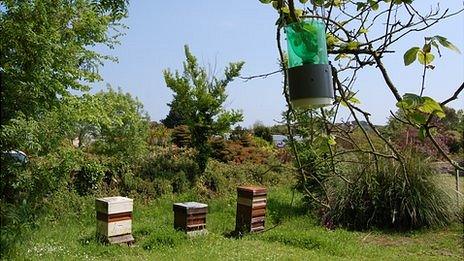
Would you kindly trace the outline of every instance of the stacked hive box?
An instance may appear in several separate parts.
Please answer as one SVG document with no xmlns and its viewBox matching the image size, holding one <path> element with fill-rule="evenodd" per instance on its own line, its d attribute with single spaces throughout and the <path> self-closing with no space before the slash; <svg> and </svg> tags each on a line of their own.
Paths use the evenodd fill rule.
<svg viewBox="0 0 464 261">
<path fill-rule="evenodd" d="M 266 188 L 258 187 L 238 187 L 237 192 L 238 196 L 237 201 L 236 228 L 236 232 L 256 232 L 264 230 L 265 217 L 267 197 L 267 192 Z"/>
<path fill-rule="evenodd" d="M 130 243 L 134 241 L 134 239 L 131 233 L 132 221 L 133 201 L 131 198 L 119 197 L 109 197 L 96 199 L 97 234 L 110 243 Z"/>
<path fill-rule="evenodd" d="M 174 228 L 180 230 L 184 231 L 190 235 L 206 233 L 206 217 L 208 210 L 208 205 L 200 203 L 194 202 L 188 202 L 184 203 L 176 203 L 173 205 L 174 217 Z"/>
</svg>

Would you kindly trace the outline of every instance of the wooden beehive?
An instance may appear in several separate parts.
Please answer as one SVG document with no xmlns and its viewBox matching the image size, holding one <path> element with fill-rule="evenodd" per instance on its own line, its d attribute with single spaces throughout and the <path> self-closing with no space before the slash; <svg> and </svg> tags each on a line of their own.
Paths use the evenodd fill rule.
<svg viewBox="0 0 464 261">
<path fill-rule="evenodd" d="M 96 199 L 97 235 L 110 243 L 130 243 L 134 241 L 132 234 L 132 222 L 133 200 L 129 198 L 117 196 L 118 197 L 109 197 Z"/>
<path fill-rule="evenodd" d="M 195 202 L 186 202 L 184 203 L 176 203 L 173 205 L 174 217 L 174 228 L 180 230 L 184 231 L 188 234 L 200 234 L 206 232 L 206 217 L 208 210 L 208 206 L 209 205 Z"/>
<path fill-rule="evenodd" d="M 237 202 L 236 225 L 236 231 L 241 233 L 258 232 L 264 230 L 266 208 L 267 198 L 267 189 L 262 187 L 237 187 Z"/>
</svg>

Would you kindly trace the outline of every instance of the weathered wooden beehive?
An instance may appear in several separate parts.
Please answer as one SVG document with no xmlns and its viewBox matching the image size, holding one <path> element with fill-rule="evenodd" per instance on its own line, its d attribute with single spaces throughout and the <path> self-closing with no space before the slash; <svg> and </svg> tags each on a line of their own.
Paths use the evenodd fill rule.
<svg viewBox="0 0 464 261">
<path fill-rule="evenodd" d="M 97 235 L 110 243 L 131 243 L 135 240 L 132 235 L 132 222 L 133 200 L 129 198 L 117 196 L 118 197 L 109 197 L 96 199 L 96 207 L 97 229 Z"/>
<path fill-rule="evenodd" d="M 264 230 L 265 218 L 266 207 L 267 199 L 267 189 L 262 187 L 237 187 L 237 201 L 236 224 L 236 232 L 247 233 L 252 232 L 256 232 Z"/>
<path fill-rule="evenodd" d="M 184 203 L 176 203 L 173 205 L 174 217 L 174 228 L 180 230 L 184 231 L 190 235 L 201 234 L 206 233 L 206 217 L 208 210 L 208 206 L 209 205 L 195 202 L 186 202 Z"/>
</svg>

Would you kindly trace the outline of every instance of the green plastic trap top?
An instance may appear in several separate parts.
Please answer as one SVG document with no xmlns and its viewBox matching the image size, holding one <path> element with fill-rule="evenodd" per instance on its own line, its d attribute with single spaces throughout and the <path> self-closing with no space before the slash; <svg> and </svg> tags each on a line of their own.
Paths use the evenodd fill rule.
<svg viewBox="0 0 464 261">
<path fill-rule="evenodd" d="M 300 22 L 287 25 L 285 31 L 287 36 L 288 50 L 288 64 L 289 68 L 300 66 L 304 64 L 328 64 L 326 41 L 325 26 L 324 21 L 313 19 L 307 19 Z"/>
<path fill-rule="evenodd" d="M 328 59 L 326 43 L 325 25 L 322 20 L 312 19 L 307 19 L 299 22 L 290 24 L 285 27 L 285 31 L 287 36 L 288 50 L 288 77 L 290 100 L 294 107 L 303 108 L 315 108 L 332 105 L 334 97 L 334 91 L 330 65 L 328 63 Z"/>
</svg>

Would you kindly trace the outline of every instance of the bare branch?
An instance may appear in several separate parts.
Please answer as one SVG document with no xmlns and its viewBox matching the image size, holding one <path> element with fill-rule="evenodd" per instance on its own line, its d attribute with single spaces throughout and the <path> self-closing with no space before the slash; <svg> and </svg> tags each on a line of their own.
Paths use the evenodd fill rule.
<svg viewBox="0 0 464 261">
<path fill-rule="evenodd" d="M 446 100 L 440 103 L 441 105 L 442 106 L 443 106 L 452 101 L 456 100 L 461 92 L 463 91 L 464 87 L 464 81 L 458 89 L 457 89 L 453 95 L 454 96 L 452 96 Z"/>
<path fill-rule="evenodd" d="M 244 80 L 245 82 L 258 78 L 266 78 L 270 76 L 275 74 L 280 73 L 284 70 L 281 69 L 279 70 L 278 70 L 268 73 L 260 74 L 258 75 L 246 76 L 243 77 L 241 76 L 237 78 Z"/>
</svg>

